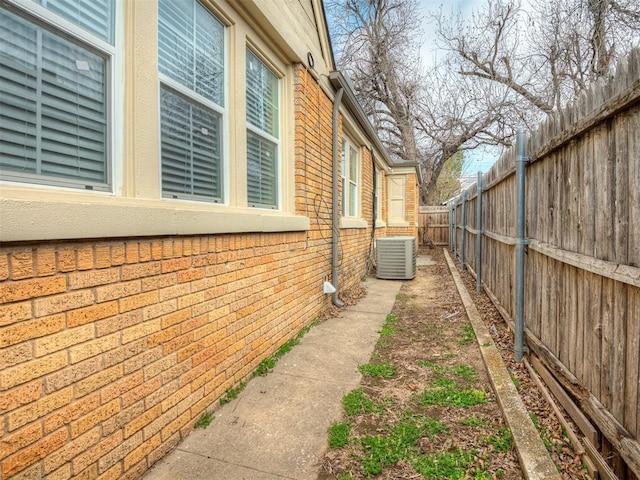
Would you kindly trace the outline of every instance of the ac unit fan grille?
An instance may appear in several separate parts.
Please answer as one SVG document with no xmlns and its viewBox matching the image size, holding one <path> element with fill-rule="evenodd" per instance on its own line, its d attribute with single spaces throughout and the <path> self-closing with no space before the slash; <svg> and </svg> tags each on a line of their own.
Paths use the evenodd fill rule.
<svg viewBox="0 0 640 480">
<path fill-rule="evenodd" d="M 415 237 L 385 237 L 377 240 L 376 258 L 377 262 L 377 278 L 384 279 L 411 279 L 415 277 L 416 271 L 416 258 Z"/>
</svg>

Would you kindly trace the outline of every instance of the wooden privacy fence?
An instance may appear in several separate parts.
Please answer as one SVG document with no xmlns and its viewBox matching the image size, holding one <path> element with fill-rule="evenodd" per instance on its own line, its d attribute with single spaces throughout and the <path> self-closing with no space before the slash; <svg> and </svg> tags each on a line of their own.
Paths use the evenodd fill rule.
<svg viewBox="0 0 640 480">
<path fill-rule="evenodd" d="M 449 209 L 445 206 L 421 206 L 419 210 L 419 237 L 420 245 L 448 245 L 449 223 Z"/>
<path fill-rule="evenodd" d="M 488 173 L 459 196 L 450 206 L 449 245 L 463 265 L 469 268 L 507 319 L 518 325 L 517 249 L 522 247 L 524 272 L 521 289 L 523 301 L 521 314 L 526 345 L 553 373 L 586 415 L 602 434 L 589 434 L 589 425 L 583 426 L 583 434 L 594 443 L 600 442 L 605 455 L 613 458 L 613 465 L 620 478 L 640 478 L 640 232 L 640 50 L 636 50 L 617 68 L 615 77 L 607 83 L 597 83 L 574 104 L 552 116 L 526 139 L 523 161 L 524 171 L 524 238 L 516 236 L 517 215 L 516 148 L 506 152 Z"/>
</svg>

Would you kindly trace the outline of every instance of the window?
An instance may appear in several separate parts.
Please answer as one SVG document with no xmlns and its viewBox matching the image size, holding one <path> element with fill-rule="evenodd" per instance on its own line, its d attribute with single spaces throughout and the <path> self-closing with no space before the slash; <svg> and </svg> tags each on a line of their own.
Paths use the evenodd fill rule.
<svg viewBox="0 0 640 480">
<path fill-rule="evenodd" d="M 247 50 L 246 67 L 247 167 L 247 200 L 249 206 L 276 209 L 278 205 L 279 105 L 279 81 L 275 74 L 249 50 Z"/>
<path fill-rule="evenodd" d="M 351 141 L 344 137 L 342 147 L 342 216 L 354 217 L 358 216 L 358 195 L 359 173 L 360 168 L 358 151 Z"/>
<path fill-rule="evenodd" d="M 405 224 L 405 195 L 406 175 L 392 175 L 388 177 L 389 193 L 389 222 L 397 224 Z"/>
<path fill-rule="evenodd" d="M 200 4 L 191 0 L 160 0 L 159 7 L 158 45 L 160 80 L 161 169 L 163 197 L 198 199 L 216 202 L 223 202 L 223 122 L 225 114 L 225 26 Z"/>
<path fill-rule="evenodd" d="M 41 0 L 23 4 L 21 8 L 0 7 L 0 178 L 5 180 L 101 190 L 111 190 L 111 167 L 109 89 L 114 53 L 114 22 L 115 8 L 113 0 Z"/>
<path fill-rule="evenodd" d="M 382 170 L 377 167 L 375 169 L 375 196 L 376 194 L 375 201 L 376 217 L 373 222 L 381 222 L 383 218 L 382 207 L 382 198 L 383 192 L 382 183 L 385 178 Z"/>
</svg>

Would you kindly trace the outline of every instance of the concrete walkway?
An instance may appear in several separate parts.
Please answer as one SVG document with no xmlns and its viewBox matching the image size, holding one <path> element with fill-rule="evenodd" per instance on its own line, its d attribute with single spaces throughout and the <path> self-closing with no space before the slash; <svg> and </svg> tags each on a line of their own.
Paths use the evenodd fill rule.
<svg viewBox="0 0 640 480">
<path fill-rule="evenodd" d="M 356 366 L 368 362 L 386 317 L 390 312 L 403 282 L 381 280 L 369 277 L 365 285 L 368 295 L 356 305 L 344 309 L 339 316 L 312 328 L 293 350 L 280 359 L 272 373 L 251 380 L 238 398 L 215 411 L 215 418 L 206 429 L 194 431 L 145 475 L 144 480 L 218 480 L 268 480 L 275 479 L 316 480 L 319 470 L 319 464 L 327 447 L 327 429 L 333 422 L 341 419 L 342 411 L 341 399 L 347 393 L 358 386 L 362 378 Z"/>
</svg>

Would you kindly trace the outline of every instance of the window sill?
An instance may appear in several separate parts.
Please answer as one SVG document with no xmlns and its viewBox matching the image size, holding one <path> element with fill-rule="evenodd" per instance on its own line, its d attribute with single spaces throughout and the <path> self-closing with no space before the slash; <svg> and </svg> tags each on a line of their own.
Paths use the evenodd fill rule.
<svg viewBox="0 0 640 480">
<path fill-rule="evenodd" d="M 408 222 L 404 221 L 392 221 L 390 220 L 388 224 L 389 227 L 409 227 L 412 225 Z"/>
<path fill-rule="evenodd" d="M 22 241 L 176 235 L 201 235 L 231 233 L 305 231 L 311 227 L 308 217 L 274 211 L 240 208 L 191 202 L 126 198 L 92 194 L 8 187 L 0 187 L 0 241 Z"/>
<path fill-rule="evenodd" d="M 349 217 L 341 217 L 340 222 L 340 228 L 345 229 L 363 229 L 369 226 L 367 221 L 363 219 L 359 218 Z"/>
</svg>

